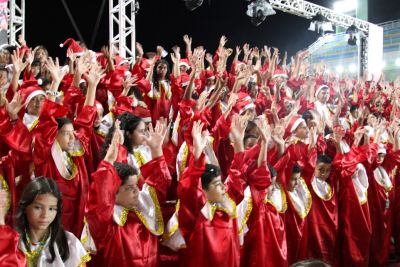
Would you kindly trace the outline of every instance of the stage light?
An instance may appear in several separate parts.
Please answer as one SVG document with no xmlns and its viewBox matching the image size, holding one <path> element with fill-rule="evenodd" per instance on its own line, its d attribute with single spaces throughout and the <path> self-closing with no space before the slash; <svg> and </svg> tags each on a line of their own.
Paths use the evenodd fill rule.
<svg viewBox="0 0 400 267">
<path fill-rule="evenodd" d="M 395 62 L 395 65 L 398 67 L 400 67 L 400 58 L 397 58 Z"/>
<path fill-rule="evenodd" d="M 359 33 L 359 29 L 353 24 L 346 30 L 346 34 L 348 35 L 348 44 L 351 45 L 357 45 L 357 39 L 356 35 Z"/>
<path fill-rule="evenodd" d="M 357 65 L 353 63 L 351 65 L 350 63 L 349 70 L 351 73 L 356 73 L 357 71 Z"/>
<path fill-rule="evenodd" d="M 339 74 L 343 73 L 344 69 L 344 68 L 342 65 L 338 65 L 336 68 L 336 72 Z"/>
<path fill-rule="evenodd" d="M 341 13 L 345 13 L 353 11 L 357 9 L 358 5 L 357 0 L 341 0 L 343 1 L 338 1 L 333 4 L 333 8 L 335 12 Z"/>
<path fill-rule="evenodd" d="M 192 11 L 194 10 L 203 4 L 203 0 L 183 0 L 185 1 L 185 5 L 188 10 Z"/>
<path fill-rule="evenodd" d="M 248 5 L 246 14 L 251 17 L 251 21 L 253 25 L 257 26 L 261 24 L 265 19 L 268 16 L 276 14 L 276 12 L 275 11 L 267 0 L 255 0 Z"/>
<path fill-rule="evenodd" d="M 333 26 L 331 22 L 325 17 L 320 13 L 317 13 L 313 18 L 312 16 L 312 20 L 308 29 L 308 30 L 313 31 L 314 31 L 323 35 L 326 33 L 330 32 L 334 32 Z"/>
</svg>

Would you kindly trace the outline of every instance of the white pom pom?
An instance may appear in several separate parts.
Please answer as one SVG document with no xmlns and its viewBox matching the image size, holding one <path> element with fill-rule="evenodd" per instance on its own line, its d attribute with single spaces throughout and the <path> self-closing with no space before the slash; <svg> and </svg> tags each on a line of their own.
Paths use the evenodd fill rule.
<svg viewBox="0 0 400 267">
<path fill-rule="evenodd" d="M 63 45 L 65 44 L 61 43 L 59 45 L 61 48 L 65 46 Z"/>
<path fill-rule="evenodd" d="M 40 77 L 37 81 L 38 85 L 42 85 L 43 83 L 43 81 Z"/>
</svg>

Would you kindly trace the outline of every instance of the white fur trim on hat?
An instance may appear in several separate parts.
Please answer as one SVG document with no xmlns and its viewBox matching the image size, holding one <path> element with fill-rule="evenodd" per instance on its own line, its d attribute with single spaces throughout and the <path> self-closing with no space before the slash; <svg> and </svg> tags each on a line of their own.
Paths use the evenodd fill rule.
<svg viewBox="0 0 400 267">
<path fill-rule="evenodd" d="M 329 87 L 326 85 L 322 85 L 319 87 L 318 88 L 315 93 L 315 96 L 316 98 L 321 90 L 326 90 L 324 89 L 329 90 Z"/>
<path fill-rule="evenodd" d="M 36 90 L 32 92 L 26 99 L 25 104 L 27 104 L 36 96 L 40 95 L 44 95 L 44 96 L 46 95 L 44 91 L 42 90 Z"/>
<path fill-rule="evenodd" d="M 302 118 L 298 118 L 293 124 L 290 130 L 290 132 L 291 132 L 293 133 L 299 125 L 300 125 L 303 121 L 305 125 L 306 124 L 304 119 Z"/>
<path fill-rule="evenodd" d="M 103 104 L 97 103 L 96 104 L 96 108 L 101 110 L 104 111 L 104 109 L 102 105 Z"/>
<path fill-rule="evenodd" d="M 383 144 L 379 144 L 379 147 L 377 153 L 380 154 L 387 154 L 387 152 Z"/>
<path fill-rule="evenodd" d="M 243 114 L 246 110 L 253 108 L 255 108 L 255 104 L 254 103 L 250 103 L 248 104 L 242 108 L 239 112 L 239 114 Z"/>
<path fill-rule="evenodd" d="M 279 77 L 288 78 L 288 75 L 284 73 L 279 73 L 281 74 L 274 74 L 273 77 L 274 79 Z"/>
<path fill-rule="evenodd" d="M 142 122 L 149 123 L 152 121 L 151 117 L 142 117 L 140 118 L 144 121 Z"/>
<path fill-rule="evenodd" d="M 179 66 L 184 66 L 189 69 L 190 69 L 190 65 L 185 62 L 179 62 L 178 66 L 181 67 Z"/>
</svg>

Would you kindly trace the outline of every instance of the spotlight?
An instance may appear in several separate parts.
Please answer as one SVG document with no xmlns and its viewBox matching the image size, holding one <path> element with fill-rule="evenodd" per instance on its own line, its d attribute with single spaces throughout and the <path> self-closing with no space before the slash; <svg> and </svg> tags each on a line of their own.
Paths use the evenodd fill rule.
<svg viewBox="0 0 400 267">
<path fill-rule="evenodd" d="M 185 1 L 185 5 L 188 10 L 192 11 L 194 10 L 203 4 L 203 0 L 183 0 Z"/>
<path fill-rule="evenodd" d="M 343 73 L 344 69 L 344 68 L 342 65 L 338 65 L 336 68 L 336 72 L 339 74 Z"/>
<path fill-rule="evenodd" d="M 400 58 L 397 58 L 395 62 L 395 65 L 398 67 L 400 67 Z"/>
<path fill-rule="evenodd" d="M 349 70 L 352 74 L 353 73 L 357 72 L 357 68 L 356 64 L 352 63 L 351 65 L 350 63 Z"/>
<path fill-rule="evenodd" d="M 333 26 L 331 22 L 319 12 L 313 17 L 312 16 L 312 20 L 308 29 L 308 30 L 317 32 L 318 33 L 322 35 L 326 34 L 324 33 L 334 32 Z"/>
<path fill-rule="evenodd" d="M 253 25 L 257 26 L 261 24 L 265 19 L 268 16 L 276 14 L 275 10 L 272 7 L 268 2 L 267 0 L 255 0 L 248 5 L 246 14 L 251 17 L 251 21 Z"/>
<path fill-rule="evenodd" d="M 356 36 L 358 32 L 359 34 L 359 29 L 353 24 L 346 30 L 346 34 L 349 36 L 348 43 L 350 45 L 357 45 L 357 38 Z"/>
</svg>

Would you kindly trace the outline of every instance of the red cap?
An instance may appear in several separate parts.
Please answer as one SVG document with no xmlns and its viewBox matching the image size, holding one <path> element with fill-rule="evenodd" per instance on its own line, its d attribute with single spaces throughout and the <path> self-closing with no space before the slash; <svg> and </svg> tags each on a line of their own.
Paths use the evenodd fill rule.
<svg viewBox="0 0 400 267">
<path fill-rule="evenodd" d="M 284 78 L 288 78 L 288 75 L 283 71 L 284 70 L 280 68 L 276 68 L 273 75 L 273 78 L 283 77 Z"/>
<path fill-rule="evenodd" d="M 290 121 L 285 130 L 284 136 L 284 140 L 285 139 L 291 135 L 303 121 L 305 123 L 304 119 L 300 116 L 294 116 Z"/>
<path fill-rule="evenodd" d="M 185 58 L 181 59 L 180 60 L 178 66 L 181 67 L 179 66 L 184 66 L 188 69 L 189 69 L 191 68 L 189 62 L 189 60 Z"/>
<path fill-rule="evenodd" d="M 247 110 L 253 108 L 255 108 L 255 104 L 253 102 L 251 98 L 248 94 L 243 92 L 239 92 L 238 97 L 238 99 L 233 109 L 236 113 L 241 114 L 242 114 Z"/>
<path fill-rule="evenodd" d="M 23 82 L 23 83 L 20 87 L 20 92 L 23 102 L 25 105 L 29 103 L 30 100 L 34 97 L 38 95 L 44 95 L 45 97 L 45 93 L 43 89 L 38 85 L 37 80 L 30 80 Z"/>
<path fill-rule="evenodd" d="M 68 45 L 68 48 L 72 49 L 73 53 L 78 56 L 83 55 L 84 51 L 82 47 L 73 39 L 72 38 L 68 38 L 63 44 L 60 44 L 60 47 L 63 47 Z"/>
</svg>

